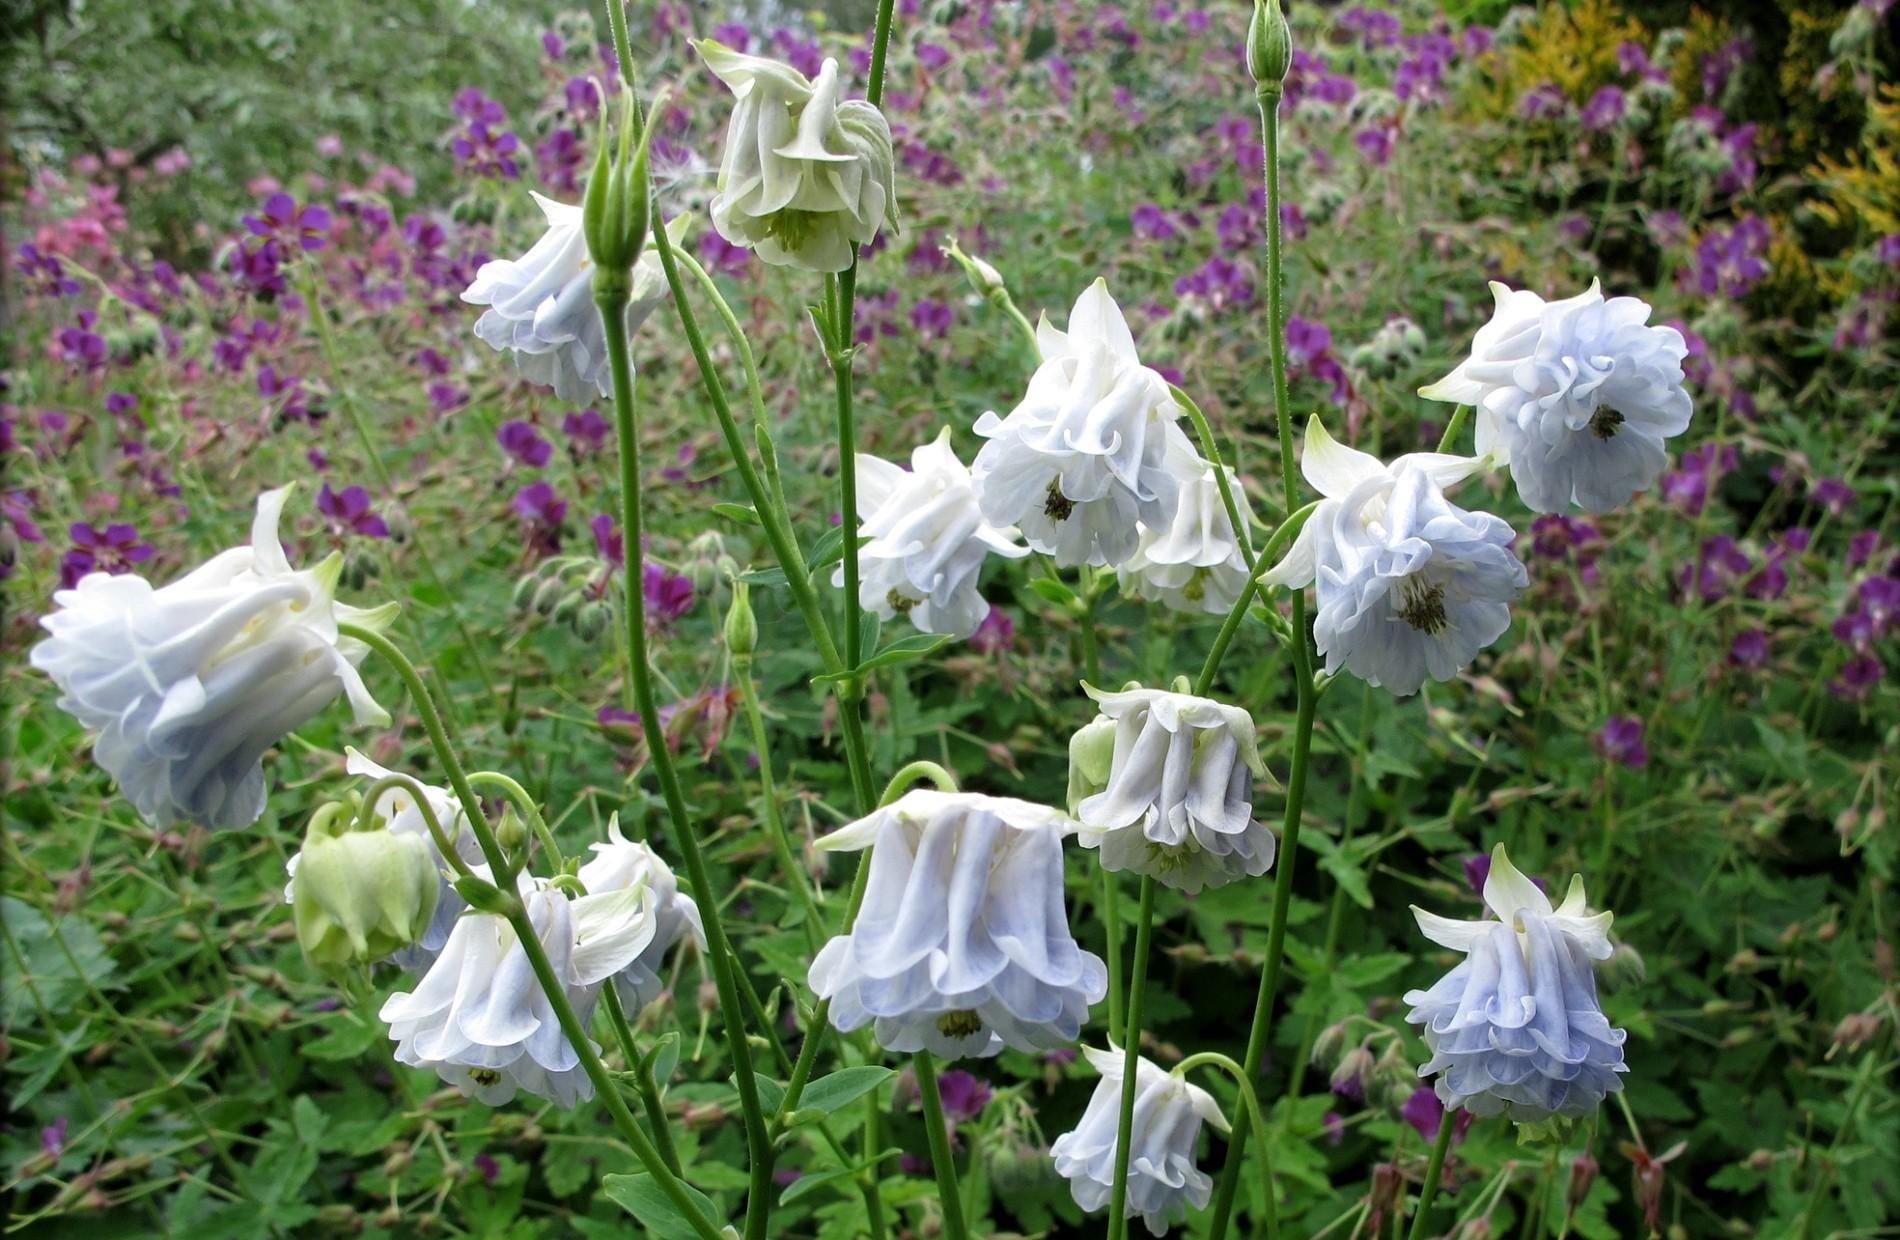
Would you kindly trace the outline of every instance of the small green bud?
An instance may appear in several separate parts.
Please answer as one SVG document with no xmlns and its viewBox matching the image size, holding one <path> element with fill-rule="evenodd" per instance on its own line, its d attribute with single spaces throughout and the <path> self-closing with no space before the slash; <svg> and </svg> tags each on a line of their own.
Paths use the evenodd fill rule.
<svg viewBox="0 0 1900 1240">
<path fill-rule="evenodd" d="M 622 84 L 623 110 L 618 154 L 608 165 L 604 108 L 596 159 L 583 202 L 583 230 L 590 254 L 600 269 L 594 286 L 597 299 L 625 297 L 631 289 L 629 274 L 644 250 L 652 220 L 648 150 L 665 97 L 656 98 L 634 149 L 634 101 L 632 89 Z"/>
<path fill-rule="evenodd" d="M 541 582 L 537 574 L 528 574 L 519 579 L 513 591 L 511 605 L 515 610 L 524 612 L 530 610 Z"/>
<path fill-rule="evenodd" d="M 504 807 L 501 818 L 495 828 L 497 841 L 503 850 L 511 855 L 520 851 L 528 840 L 528 830 L 525 824 L 517 814 L 512 803 Z"/>
<path fill-rule="evenodd" d="M 733 597 L 724 621 L 724 639 L 729 652 L 735 658 L 749 659 L 757 646 L 757 622 L 749 602 L 749 584 L 738 580 L 733 587 Z"/>
<path fill-rule="evenodd" d="M 944 256 L 957 263 L 976 292 L 987 299 L 993 299 L 998 295 L 1007 296 L 1007 288 L 1003 278 L 996 268 L 982 259 L 968 254 L 961 249 L 957 241 L 953 238 L 940 248 Z"/>
<path fill-rule="evenodd" d="M 433 853 L 425 837 L 379 829 L 348 831 L 351 814 L 346 806 L 331 804 L 318 811 L 307 832 L 292 885 L 292 901 L 297 937 L 307 959 L 323 967 L 377 961 L 414 943 L 428 926 L 439 892 L 439 876 Z"/>
<path fill-rule="evenodd" d="M 479 912 L 498 915 L 507 913 L 510 897 L 491 883 L 477 876 L 472 875 L 454 880 L 453 886 L 457 893 L 473 908 Z"/>
<path fill-rule="evenodd" d="M 1100 716 L 1079 730 L 1071 737 L 1068 794 L 1068 807 L 1072 815 L 1078 813 L 1081 801 L 1104 790 L 1107 786 L 1114 748 L 1116 726 L 1114 720 Z"/>
<path fill-rule="evenodd" d="M 581 592 L 576 590 L 562 594 L 556 601 L 551 614 L 554 621 L 565 624 L 570 623 L 578 613 L 585 600 Z"/>
<path fill-rule="evenodd" d="M 600 600 L 592 600 L 583 605 L 574 616 L 572 624 L 575 633 L 581 640 L 591 642 L 596 640 L 605 632 L 610 619 L 609 606 Z"/>
<path fill-rule="evenodd" d="M 532 601 L 533 609 L 544 616 L 552 613 L 565 592 L 564 582 L 557 575 L 541 583 L 535 590 Z"/>
<path fill-rule="evenodd" d="M 1246 57 L 1248 70 L 1260 89 L 1278 96 L 1290 66 L 1292 41 L 1288 24 L 1277 0 L 1255 0 L 1254 9 L 1247 36 Z"/>
</svg>

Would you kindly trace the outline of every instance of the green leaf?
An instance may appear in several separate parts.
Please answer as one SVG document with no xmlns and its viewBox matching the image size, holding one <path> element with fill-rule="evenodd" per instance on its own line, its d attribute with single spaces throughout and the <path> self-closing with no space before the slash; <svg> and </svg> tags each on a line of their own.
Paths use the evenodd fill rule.
<svg viewBox="0 0 1900 1240">
<path fill-rule="evenodd" d="M 680 1034 L 676 1029 L 665 1034 L 649 1051 L 643 1059 L 644 1066 L 651 1074 L 662 1096 L 677 1066 L 680 1055 Z"/>
<path fill-rule="evenodd" d="M 327 1062 L 348 1061 L 360 1058 L 375 1044 L 386 1040 L 386 1032 L 379 1026 L 364 1022 L 351 1013 L 344 1012 L 327 1026 L 324 1035 L 301 1047 L 301 1053 L 307 1058 Z"/>
<path fill-rule="evenodd" d="M 817 1109 L 829 1114 L 875 1089 L 895 1074 L 893 1069 L 880 1066 L 860 1066 L 842 1069 L 811 1083 L 802 1094 L 800 1100 L 801 1109 Z"/>
<path fill-rule="evenodd" d="M 759 526 L 761 522 L 757 511 L 751 506 L 728 502 L 717 502 L 711 506 L 713 512 L 737 523 Z"/>
<path fill-rule="evenodd" d="M 780 1110 L 785 1094 L 785 1085 L 778 1081 L 761 1073 L 754 1072 L 754 1075 L 762 1106 L 768 1114 L 775 1114 Z M 736 1073 L 729 1079 L 737 1089 L 737 1078 Z"/>
<path fill-rule="evenodd" d="M 1336 963 L 1334 975 L 1342 985 L 1355 989 L 1368 989 L 1386 981 L 1404 969 L 1413 959 L 1408 953 L 1378 953 L 1352 957 Z"/>
<path fill-rule="evenodd" d="M 1078 600 L 1072 589 L 1061 581 L 1053 578 L 1035 578 L 1028 583 L 1030 589 L 1046 600 L 1066 608 L 1075 605 Z"/>
<path fill-rule="evenodd" d="M 918 633 L 901 638 L 880 650 L 863 663 L 862 670 L 867 671 L 921 658 L 939 649 L 951 640 L 948 635 Z"/>
<path fill-rule="evenodd" d="M 739 580 L 750 584 L 770 587 L 783 586 L 788 584 L 786 575 L 781 568 L 774 567 L 762 569 L 752 570 L 740 575 Z"/>
<path fill-rule="evenodd" d="M 650 1174 L 640 1173 L 606 1175 L 602 1181 L 602 1188 L 608 1197 L 630 1213 L 652 1235 L 665 1240 L 698 1240 L 698 1233 L 674 1201 Z M 682 1184 L 685 1194 L 716 1229 L 720 1224 L 721 1216 L 708 1196 L 688 1184 Z"/>
<path fill-rule="evenodd" d="M 853 1168 L 836 1168 L 825 1172 L 804 1174 L 785 1188 L 781 1195 L 779 1205 L 786 1206 L 820 1188 L 853 1174 Z"/>
</svg>

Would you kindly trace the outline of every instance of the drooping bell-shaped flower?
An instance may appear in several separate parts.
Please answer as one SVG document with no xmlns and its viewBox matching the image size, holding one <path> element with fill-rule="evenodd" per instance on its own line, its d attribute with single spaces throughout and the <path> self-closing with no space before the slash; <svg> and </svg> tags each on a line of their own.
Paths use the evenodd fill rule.
<svg viewBox="0 0 1900 1240">
<path fill-rule="evenodd" d="M 1663 440 L 1687 430 L 1693 404 L 1683 385 L 1687 344 L 1677 328 L 1648 324 L 1651 306 L 1632 296 L 1605 299 L 1596 280 L 1584 294 L 1548 303 L 1534 292 L 1490 284 L 1496 303 L 1492 319 L 1477 331 L 1470 356 L 1441 381 L 1420 390 L 1423 397 L 1474 406 L 1476 450 L 1507 466 L 1526 505 L 1539 512 L 1559 512 L 1572 503 L 1594 512 L 1619 507 L 1655 483 L 1668 462 Z"/>
<path fill-rule="evenodd" d="M 458 918 L 444 948 L 412 992 L 397 992 L 384 1004 L 379 1017 L 389 1025 L 398 1063 L 430 1068 L 465 1095 L 494 1106 L 508 1102 L 519 1090 L 568 1108 L 593 1096 L 593 1090 L 573 1046 L 567 1040 L 510 921 L 497 914 L 467 911 Z M 592 1017 L 602 983 L 630 966 L 650 944 L 657 926 L 643 906 L 638 886 L 571 899 L 560 889 L 523 872 L 516 885 L 537 936 L 584 1027 Z M 476 868 L 477 876 L 489 878 L 486 868 Z"/>
<path fill-rule="evenodd" d="M 1591 962 L 1614 954 L 1608 935 L 1612 913 L 1588 913 L 1581 875 L 1574 877 L 1563 902 L 1555 907 L 1538 887 L 1512 865 L 1500 843 L 1494 851 L 1483 894 L 1492 918 L 1460 922 L 1413 908 L 1422 934 L 1434 942 L 1468 955 L 1430 990 L 1408 992 L 1408 1022 L 1418 1025 L 1431 1057 L 1418 1074 L 1438 1077 L 1434 1089 L 1448 1111 L 1460 1107 L 1482 1117 L 1506 1112 L 1514 1121 L 1530 1123 L 1589 1115 L 1608 1094 L 1622 1089 L 1624 1031 L 1611 1026 L 1599 1005 Z"/>
<path fill-rule="evenodd" d="M 1196 1147 L 1203 1120 L 1224 1134 L 1230 1127 L 1210 1093 L 1141 1056 L 1137 1061 L 1136 1092 L 1130 1135 L 1125 1217 L 1141 1218 L 1151 1236 L 1163 1236 L 1191 1210 L 1204 1208 L 1210 1199 L 1213 1180 L 1196 1166 Z M 1124 1052 L 1112 1045 L 1105 1051 L 1084 1046 L 1082 1051 L 1101 1078 L 1076 1129 L 1059 1136 L 1050 1148 L 1057 1172 L 1069 1181 L 1073 1198 L 1083 1210 L 1093 1212 L 1110 1207 L 1116 1166 L 1124 1063 Z"/>
<path fill-rule="evenodd" d="M 853 264 L 858 246 L 871 241 L 885 224 L 898 225 L 890 125 L 876 107 L 863 100 L 840 100 L 843 89 L 836 60 L 826 58 L 815 80 L 780 62 L 737 52 L 711 39 L 694 42 L 707 67 L 734 92 L 735 101 L 711 210 L 715 228 L 730 242 L 753 249 L 767 263 L 819 272 L 842 272 Z"/>
<path fill-rule="evenodd" d="M 286 898 L 292 904 L 298 941 L 306 957 L 317 965 L 340 966 L 382 960 L 416 943 L 428 929 L 435 909 L 441 881 L 434 850 L 423 837 L 355 823 L 354 806 L 336 801 L 320 808 L 312 818 L 294 866 Z"/>
<path fill-rule="evenodd" d="M 859 535 L 870 539 L 859 550 L 861 605 L 887 620 L 902 613 L 921 631 L 966 638 L 976 631 L 990 607 L 977 590 L 979 570 L 990 553 L 1014 559 L 1029 555 L 1013 529 L 999 528 L 984 520 L 968 470 L 956 456 L 946 427 L 935 440 L 913 450 L 910 471 L 868 454 L 857 455 L 857 504 L 861 520 Z M 842 565 L 834 572 L 833 585 L 843 585 Z"/>
<path fill-rule="evenodd" d="M 1019 526 L 1031 548 L 1053 556 L 1058 565 L 1121 565 L 1134 554 L 1139 538 L 1138 523 L 1159 531 L 1173 526 L 1183 485 L 1205 467 L 1177 423 L 1181 413 L 1163 376 L 1140 363 L 1129 326 L 1100 278 L 1076 300 L 1066 332 L 1053 329 L 1045 316 L 1036 329 L 1041 361 L 1021 402 L 1005 417 L 986 411 L 973 428 L 987 439 L 971 470 L 984 515 L 994 524 Z"/>
<path fill-rule="evenodd" d="M 818 841 L 819 847 L 832 850 L 873 849 L 863 905 L 848 932 L 829 941 L 814 960 L 809 981 L 818 997 L 831 999 L 830 1020 L 842 1032 L 872 1024 L 877 1044 L 898 1052 L 928 1051 L 947 1058 L 995 1055 L 1005 1046 L 1034 1053 L 1075 1041 L 1090 1006 L 1107 995 L 1107 975 L 1102 960 L 1075 944 L 1064 904 L 1062 839 L 1076 824 L 1055 809 L 1014 799 L 919 789 Z"/>
<path fill-rule="evenodd" d="M 591 845 L 594 857 L 579 868 L 578 876 L 590 896 L 638 888 L 642 917 L 651 920 L 655 929 L 650 943 L 614 977 L 629 1015 L 637 1013 L 666 989 L 661 972 L 665 955 L 688 934 L 703 953 L 707 946 L 699 908 L 693 898 L 681 891 L 673 871 L 648 845 L 624 838 L 616 816 L 609 823 L 609 840 Z"/>
<path fill-rule="evenodd" d="M 604 324 L 593 297 L 594 265 L 582 230 L 582 208 L 532 195 L 547 220 L 547 231 L 519 260 L 495 259 L 482 265 L 462 299 L 470 304 L 489 306 L 476 322 L 475 335 L 497 350 L 512 353 L 521 374 L 533 383 L 553 388 L 559 400 L 580 405 L 613 395 Z M 665 300 L 669 292 L 657 254 L 649 244 L 635 264 L 625 330 L 631 335 Z M 666 231 L 675 244 L 683 240 L 690 218 L 683 214 L 668 222 Z"/>
<path fill-rule="evenodd" d="M 1179 611 L 1224 615 L 1233 607 L 1247 581 L 1247 568 L 1211 464 L 1202 463 L 1201 473 L 1183 482 L 1174 521 L 1164 528 L 1143 526 L 1134 554 L 1117 570 L 1121 591 L 1129 597 L 1152 600 Z M 1230 486 L 1239 494 L 1239 480 L 1228 470 Z"/>
<path fill-rule="evenodd" d="M 260 817 L 266 800 L 262 753 L 341 696 L 348 697 L 358 724 L 387 724 L 390 718 L 371 696 L 357 669 L 368 648 L 338 634 L 339 620 L 374 629 L 393 619 L 395 603 L 369 612 L 337 602 L 334 593 L 344 563 L 340 551 L 308 571 L 292 570 L 276 531 L 291 487 L 260 495 L 250 545 L 229 549 L 163 588 L 132 574 L 91 573 L 53 596 L 57 609 L 39 622 L 52 635 L 32 648 L 28 660 L 59 685 L 59 706 L 97 733 L 92 754 L 149 823 L 162 827 L 180 819 L 222 829 L 246 826 Z"/>
<path fill-rule="evenodd" d="M 1132 870 L 1189 893 L 1267 872 L 1277 850 L 1273 835 L 1252 817 L 1253 781 L 1267 772 L 1259 754 L 1253 720 L 1244 710 L 1184 692 L 1134 688 L 1108 694 L 1085 685 L 1101 714 L 1071 742 L 1070 809 L 1082 826 L 1077 836 L 1084 847 L 1098 848 L 1105 870 Z"/>
<path fill-rule="evenodd" d="M 1512 549 L 1513 532 L 1507 523 L 1491 514 L 1467 512 L 1448 501 L 1441 488 L 1484 468 L 1485 461 L 1429 452 L 1402 456 L 1389 464 L 1333 441 L 1316 417 L 1310 422 L 1302 454 L 1302 474 L 1323 496 L 1284 559 L 1265 574 L 1265 582 L 1297 589 L 1316 585 L 1314 640 L 1330 675 L 1345 670 L 1400 697 L 1417 692 L 1427 678 L 1443 681 L 1455 675 L 1510 627 L 1510 604 L 1528 583 L 1528 573 Z"/>
</svg>

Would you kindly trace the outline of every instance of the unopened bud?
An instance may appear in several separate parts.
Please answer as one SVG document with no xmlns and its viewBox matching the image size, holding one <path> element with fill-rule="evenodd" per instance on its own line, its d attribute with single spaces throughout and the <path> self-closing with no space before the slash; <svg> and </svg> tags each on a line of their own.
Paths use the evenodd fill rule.
<svg viewBox="0 0 1900 1240">
<path fill-rule="evenodd" d="M 709 1013 L 717 1011 L 720 1006 L 720 999 L 716 983 L 710 979 L 700 983 L 697 993 L 697 1004 L 700 1011 Z"/>
<path fill-rule="evenodd" d="M 1259 90 L 1277 97 L 1290 67 L 1292 41 L 1288 24 L 1277 0 L 1255 0 L 1254 9 L 1247 36 L 1246 53 L 1247 67 Z"/>
<path fill-rule="evenodd" d="M 1579 1208 L 1586 1199 L 1600 1172 L 1600 1166 L 1587 1149 L 1573 1160 L 1569 1169 L 1566 1198 L 1568 1209 L 1573 1212 Z"/>
<path fill-rule="evenodd" d="M 610 166 L 607 153 L 605 107 L 603 111 L 596 162 L 583 199 L 583 231 L 591 257 L 598 266 L 594 286 L 595 298 L 623 300 L 631 294 L 631 271 L 645 247 L 651 219 L 648 149 L 663 102 L 656 99 L 639 138 L 638 151 L 633 148 L 634 99 L 631 90 L 624 90 L 619 149 Z"/>
<path fill-rule="evenodd" d="M 1347 1035 L 1347 1030 L 1344 1021 L 1323 1028 L 1315 1039 L 1311 1055 L 1311 1063 L 1317 1066 L 1329 1063 L 1336 1063 L 1344 1048 Z"/>
<path fill-rule="evenodd" d="M 968 254 L 962 250 L 953 237 L 947 244 L 941 247 L 942 254 L 958 265 L 976 292 L 988 299 L 1007 295 L 1007 288 L 1002 276 L 993 266 L 982 259 Z"/>
<path fill-rule="evenodd" d="M 749 584 L 739 580 L 733 586 L 733 596 L 724 621 L 724 640 L 730 654 L 736 659 L 749 659 L 755 651 L 757 642 L 757 622 L 749 601 Z"/>
<path fill-rule="evenodd" d="M 1341 1057 L 1332 1073 L 1330 1082 L 1332 1091 L 1342 1096 L 1355 1099 L 1363 1098 L 1366 1085 L 1376 1066 L 1376 1062 L 1370 1050 L 1362 1044 L 1351 1049 Z"/>
<path fill-rule="evenodd" d="M 565 591 L 564 582 L 557 576 L 544 581 L 536 588 L 532 597 L 532 608 L 540 614 L 547 615 L 553 612 Z"/>
<path fill-rule="evenodd" d="M 1075 815 L 1082 800 L 1101 793 L 1107 786 L 1115 744 L 1116 722 L 1104 716 L 1099 717 L 1079 730 L 1071 738 L 1069 749 L 1070 761 L 1068 788 L 1068 808 Z"/>
<path fill-rule="evenodd" d="M 520 850 L 526 843 L 528 836 L 527 826 L 516 813 L 513 805 L 509 804 L 504 807 L 501 818 L 495 827 L 497 841 L 505 852 L 512 854 Z"/>
<path fill-rule="evenodd" d="M 434 911 L 441 883 L 429 840 L 418 834 L 399 834 L 380 827 L 353 831 L 353 808 L 334 802 L 313 814 L 290 888 L 298 941 L 307 958 L 321 966 L 377 961 L 414 943 L 428 926 Z"/>
</svg>

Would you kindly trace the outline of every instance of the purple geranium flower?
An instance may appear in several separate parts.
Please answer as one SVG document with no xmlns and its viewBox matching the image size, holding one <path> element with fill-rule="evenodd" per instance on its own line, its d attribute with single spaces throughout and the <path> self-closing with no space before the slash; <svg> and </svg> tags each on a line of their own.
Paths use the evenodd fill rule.
<svg viewBox="0 0 1900 1240">
<path fill-rule="evenodd" d="M 1649 756 L 1645 742 L 1643 721 L 1636 716 L 1618 715 L 1607 719 L 1596 737 L 1595 744 L 1598 753 L 1606 759 L 1632 769 L 1646 767 Z"/>
<path fill-rule="evenodd" d="M 130 571 L 132 566 L 151 559 L 155 553 L 153 547 L 141 541 L 136 527 L 129 523 L 111 523 L 102 531 L 85 522 L 77 522 L 68 527 L 74 546 L 63 555 L 61 562 L 61 579 L 63 588 L 72 588 L 83 577 L 93 572 L 120 573 Z"/>
<path fill-rule="evenodd" d="M 350 485 L 338 493 L 327 482 L 322 485 L 316 500 L 317 510 L 328 519 L 333 530 L 339 533 L 346 531 L 373 538 L 389 538 L 389 530 L 385 521 L 371 510 L 369 492 L 362 485 Z"/>
<path fill-rule="evenodd" d="M 314 204 L 299 207 L 292 195 L 280 191 L 266 198 L 258 215 L 245 215 L 241 220 L 253 237 L 289 246 L 296 246 L 306 251 L 316 251 L 325 247 L 332 217 L 327 208 Z"/>
<path fill-rule="evenodd" d="M 497 441 L 506 454 L 524 466 L 539 468 L 545 466 L 551 457 L 552 449 L 549 443 L 530 422 L 519 420 L 512 420 L 502 425 L 497 434 Z"/>
</svg>

